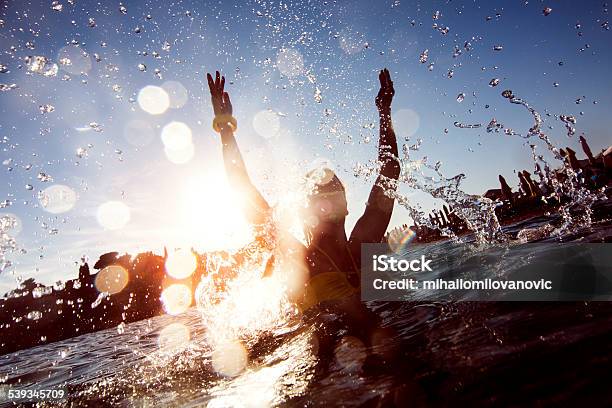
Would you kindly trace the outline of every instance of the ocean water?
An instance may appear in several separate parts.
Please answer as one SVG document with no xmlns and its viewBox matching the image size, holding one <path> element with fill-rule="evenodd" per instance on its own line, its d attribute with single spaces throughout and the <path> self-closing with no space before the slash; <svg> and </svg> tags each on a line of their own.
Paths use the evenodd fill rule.
<svg viewBox="0 0 612 408">
<path fill-rule="evenodd" d="M 423 300 L 410 300 L 405 302 L 369 302 L 368 307 L 380 317 L 382 332 L 388 334 L 384 348 L 364 345 L 334 314 L 325 313 L 308 321 L 293 319 L 272 331 L 219 350 L 209 347 L 201 311 L 195 307 L 178 316 L 162 316 L 95 333 L 0 356 L 0 381 L 19 389 L 34 385 L 40 389 L 66 387 L 68 396 L 64 401 L 38 402 L 38 406 L 111 406 L 134 407 L 162 406 L 187 407 L 348 406 L 384 406 L 519 405 L 536 403 L 543 406 L 571 405 L 610 406 L 612 397 L 609 391 L 609 371 L 612 364 L 612 305 L 608 302 L 435 302 Z M 609 242 L 612 231 L 609 220 L 605 219 L 584 230 L 561 238 L 569 242 Z M 411 253 L 430 251 L 460 252 L 474 250 L 446 241 L 410 249 Z M 506 229 L 511 235 L 527 229 L 538 232 L 545 219 L 532 219 Z M 540 237 L 539 242 L 558 241 L 559 237 Z M 1 406 L 12 406 L 5 399 Z"/>
</svg>

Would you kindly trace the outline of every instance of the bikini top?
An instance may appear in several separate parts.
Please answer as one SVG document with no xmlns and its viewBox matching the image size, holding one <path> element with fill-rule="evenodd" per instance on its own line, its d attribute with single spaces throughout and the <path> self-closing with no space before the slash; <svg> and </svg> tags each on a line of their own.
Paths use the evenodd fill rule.
<svg viewBox="0 0 612 408">
<path fill-rule="evenodd" d="M 318 273 L 311 277 L 306 285 L 305 292 L 303 298 L 298 302 L 298 306 L 303 312 L 317 305 L 321 302 L 328 301 L 341 300 L 354 295 L 360 289 L 350 284 L 348 280 L 348 273 L 341 270 L 331 257 L 319 247 L 315 246 L 318 251 L 326 257 L 335 270 L 334 271 Z M 346 248 L 354 268 L 354 272 L 358 272 L 358 268 L 350 251 Z"/>
</svg>

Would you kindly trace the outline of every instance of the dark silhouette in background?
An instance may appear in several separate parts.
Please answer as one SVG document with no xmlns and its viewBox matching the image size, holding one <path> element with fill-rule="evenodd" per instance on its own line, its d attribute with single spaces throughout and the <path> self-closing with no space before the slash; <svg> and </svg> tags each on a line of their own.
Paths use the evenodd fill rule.
<svg viewBox="0 0 612 408">
<path fill-rule="evenodd" d="M 111 252 L 102 255 L 94 265 L 96 272 L 92 274 L 88 263 L 84 262 L 79 268 L 78 278 L 48 286 L 38 283 L 32 278 L 25 281 L 16 289 L 4 295 L 0 301 L 0 354 L 10 353 L 17 350 L 64 339 L 160 315 L 165 313 L 160 299 L 163 288 L 172 283 L 181 282 L 192 289 L 192 305 L 194 291 L 205 272 L 206 255 L 197 255 L 198 263 L 195 271 L 188 279 L 180 281 L 169 278 L 165 270 L 165 258 L 151 252 L 141 253 L 133 257 L 128 254 L 119 256 L 118 252 Z M 120 266 L 127 271 L 127 284 L 120 292 L 108 295 L 101 293 L 95 285 L 96 278 L 101 271 L 110 266 Z"/>
</svg>

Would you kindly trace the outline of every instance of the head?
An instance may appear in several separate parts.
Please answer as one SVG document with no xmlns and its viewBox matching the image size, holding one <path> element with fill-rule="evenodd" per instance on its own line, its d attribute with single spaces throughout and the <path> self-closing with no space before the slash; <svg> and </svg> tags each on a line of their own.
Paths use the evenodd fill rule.
<svg viewBox="0 0 612 408">
<path fill-rule="evenodd" d="M 304 215 L 305 227 L 305 232 L 310 241 L 314 236 L 326 233 L 332 233 L 338 229 L 344 230 L 345 219 L 348 214 L 346 195 L 345 189 L 342 183 L 333 171 L 328 168 L 318 168 L 307 173 L 306 178 L 308 193 L 306 211 Z"/>
</svg>

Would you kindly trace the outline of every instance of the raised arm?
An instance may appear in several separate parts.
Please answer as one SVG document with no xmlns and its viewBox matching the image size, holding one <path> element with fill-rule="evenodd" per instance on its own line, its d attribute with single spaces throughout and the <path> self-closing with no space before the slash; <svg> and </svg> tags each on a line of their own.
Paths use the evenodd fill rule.
<svg viewBox="0 0 612 408">
<path fill-rule="evenodd" d="M 215 119 L 213 123 L 214 128 L 219 132 L 221 136 L 224 164 L 227 176 L 231 186 L 243 197 L 242 204 L 248 221 L 254 224 L 264 224 L 271 208 L 261 194 L 252 183 L 248 174 L 234 135 L 236 127 L 236 122 L 232 115 L 232 105 L 228 93 L 224 91 L 225 79 L 217 70 L 214 81 L 211 75 L 207 73 L 207 78 L 210 90 Z"/>
<path fill-rule="evenodd" d="M 394 199 L 386 194 L 385 191 L 395 191 L 400 172 L 400 166 L 398 160 L 398 150 L 397 143 L 391 120 L 391 102 L 395 93 L 388 69 L 379 72 L 380 89 L 376 99 L 376 105 L 379 111 L 380 125 L 380 130 L 378 154 L 378 160 L 381 165 L 379 174 L 369 196 L 365 211 L 356 224 L 351 234 L 350 241 L 351 245 L 354 249 L 359 250 L 360 244 L 366 242 L 381 242 L 390 221 L 394 204 Z"/>
</svg>

